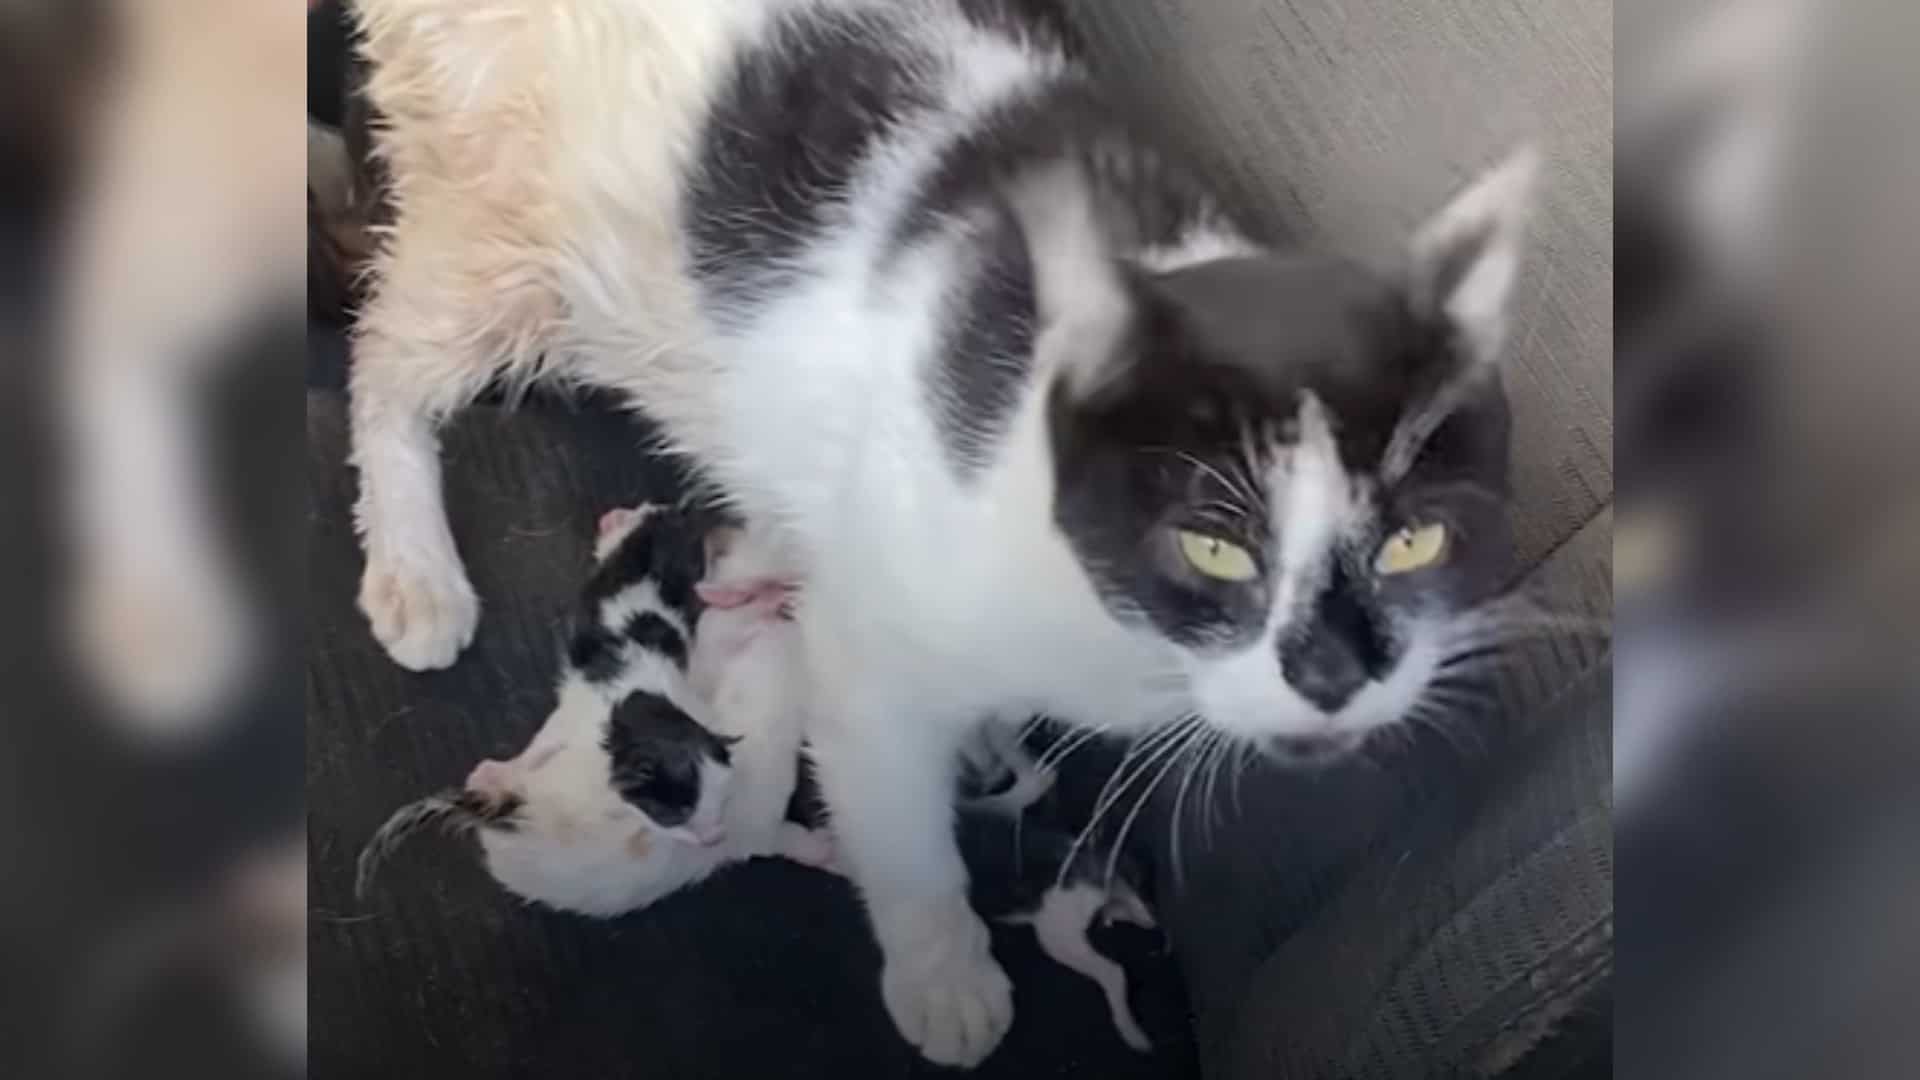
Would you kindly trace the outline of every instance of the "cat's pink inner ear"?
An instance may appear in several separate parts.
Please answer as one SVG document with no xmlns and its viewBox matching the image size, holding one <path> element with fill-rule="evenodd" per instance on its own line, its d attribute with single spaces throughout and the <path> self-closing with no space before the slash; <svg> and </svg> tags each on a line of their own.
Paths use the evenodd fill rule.
<svg viewBox="0 0 1920 1080">
<path fill-rule="evenodd" d="M 625 528 L 634 518 L 638 512 L 631 508 L 617 508 L 606 511 L 599 517 L 597 528 L 597 535 L 603 538 L 618 530 Z"/>
</svg>

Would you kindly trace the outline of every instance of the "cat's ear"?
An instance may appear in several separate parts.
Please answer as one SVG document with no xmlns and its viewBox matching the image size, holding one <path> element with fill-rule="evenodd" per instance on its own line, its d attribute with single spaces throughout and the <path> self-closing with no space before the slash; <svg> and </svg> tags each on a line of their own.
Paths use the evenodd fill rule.
<svg viewBox="0 0 1920 1080">
<path fill-rule="evenodd" d="M 1124 375 L 1125 362 L 1121 347 L 1131 322 L 1132 305 L 1109 239 L 1099 224 L 1097 196 L 1079 165 L 1062 161 L 1027 171 L 1009 180 L 1005 193 L 1029 256 L 1035 287 L 1035 355 L 1043 370 L 1057 371 L 1072 397 L 1083 400 L 1095 395 Z"/>
<path fill-rule="evenodd" d="M 1470 184 L 1416 232 L 1410 244 L 1409 292 L 1416 310 L 1425 316 L 1444 319 L 1457 331 L 1471 353 L 1475 368 L 1494 362 L 1505 338 L 1510 300 L 1518 277 L 1526 225 L 1534 205 L 1541 157 L 1533 146 L 1524 146 Z"/>
</svg>

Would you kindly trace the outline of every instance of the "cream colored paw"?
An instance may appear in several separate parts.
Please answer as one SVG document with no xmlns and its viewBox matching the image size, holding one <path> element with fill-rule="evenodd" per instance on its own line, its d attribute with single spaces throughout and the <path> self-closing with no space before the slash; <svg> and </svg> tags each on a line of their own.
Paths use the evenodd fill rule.
<svg viewBox="0 0 1920 1080">
<path fill-rule="evenodd" d="M 369 621 L 373 634 L 396 663 L 414 672 L 447 668 L 473 639 L 479 616 L 479 601 L 457 561 L 424 568 L 385 558 L 371 557 L 362 581 L 358 605 Z"/>
<path fill-rule="evenodd" d="M 1011 981 L 991 954 L 989 930 L 961 897 L 909 913 L 883 944 L 882 994 L 887 1010 L 903 1037 L 931 1062 L 970 1069 L 984 1060 L 998 1045 L 1013 1021 Z"/>
</svg>

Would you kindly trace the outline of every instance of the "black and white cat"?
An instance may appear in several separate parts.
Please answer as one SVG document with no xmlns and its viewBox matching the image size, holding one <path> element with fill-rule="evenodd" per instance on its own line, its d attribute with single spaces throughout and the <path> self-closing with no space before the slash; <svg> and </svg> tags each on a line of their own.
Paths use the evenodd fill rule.
<svg viewBox="0 0 1920 1080">
<path fill-rule="evenodd" d="M 398 810 L 369 842 L 360 859 L 359 886 L 363 893 L 380 863 L 412 832 L 435 823 L 461 827 L 477 836 L 490 875 L 514 895 L 564 911 L 607 917 L 641 908 L 738 860 L 775 854 L 819 866 L 833 855 L 826 834 L 784 820 L 796 780 L 802 716 L 791 689 L 798 669 L 780 611 L 784 592 L 764 574 L 763 552 L 730 530 L 724 551 L 706 517 L 646 506 L 610 511 L 600 520 L 594 571 L 583 590 L 559 680 L 556 707 L 520 755 L 481 762 L 459 790 L 430 796 Z M 724 595 L 726 607 L 705 606 L 701 595 Z"/>
<path fill-rule="evenodd" d="M 554 379 L 623 391 L 748 519 L 777 529 L 808 589 L 796 611 L 816 726 L 809 732 L 842 857 L 863 895 L 883 954 L 882 997 L 905 1038 L 938 1063 L 978 1063 L 1011 1024 L 1011 990 L 972 908 L 951 828 L 955 751 L 982 714 L 1098 717 L 1114 731 L 1139 733 L 1192 715 L 1284 758 L 1323 760 L 1414 710 L 1437 670 L 1485 640 L 1476 609 L 1504 580 L 1507 410 L 1495 367 L 1537 163 L 1524 152 L 1475 183 L 1412 237 L 1403 265 L 1379 273 L 1330 255 L 1264 246 L 1237 228 L 1201 186 L 1138 139 L 1052 32 L 1006 0 L 578 0 L 361 0 L 357 8 L 394 218 L 360 316 L 353 382 L 353 452 L 368 565 L 359 601 L 391 656 L 414 670 L 447 666 L 471 638 L 479 610 L 444 518 L 434 426 L 487 387 Z"/>
</svg>

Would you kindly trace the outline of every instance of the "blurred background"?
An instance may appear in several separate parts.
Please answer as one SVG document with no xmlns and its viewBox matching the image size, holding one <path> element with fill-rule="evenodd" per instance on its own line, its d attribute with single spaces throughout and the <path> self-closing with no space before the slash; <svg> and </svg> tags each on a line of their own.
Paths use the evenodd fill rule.
<svg viewBox="0 0 1920 1080">
<path fill-rule="evenodd" d="M 292 4 L 198 0 L 12 0 L 0 4 L 0 506 L 0 939 L 0 1075 L 19 1078 L 288 1076 L 305 1071 L 305 873 L 299 637 L 304 586 L 299 495 L 301 327 L 297 277 L 231 304 L 193 302 L 195 294 L 237 296 L 214 285 L 248 259 L 232 232 L 239 223 L 292 252 L 301 234 L 235 212 L 260 163 L 298 162 L 302 16 Z M 212 664 L 192 632 L 204 580 L 218 581 L 246 614 L 243 662 Z M 83 619 L 77 599 L 91 590 L 108 601 L 104 620 Z M 285 131 L 240 119 L 266 112 L 286 117 Z M 277 178 L 289 214 L 296 204 L 291 178 Z"/>
<path fill-rule="evenodd" d="M 1913 63 L 1920 8 L 1909 3 L 1622 3 L 1616 21 L 1616 374 L 1620 484 L 1615 540 L 1616 624 L 1617 1069 L 1624 1075 L 1708 1077 L 1911 1076 L 1915 1037 L 1911 1004 L 1920 968 L 1920 477 L 1920 339 L 1912 259 L 1920 255 L 1920 66 Z"/>
<path fill-rule="evenodd" d="M 1908 1076 L 1919 1036 L 1909 1018 L 1920 975 L 1920 323 L 1920 63 L 1920 6 L 1895 0 L 1620 0 L 1616 12 L 1616 619 L 1617 1069 L 1622 1076 Z M 0 6 L 0 513 L 0 1076 L 268 1076 L 304 1070 L 305 885 L 299 661 L 304 507 L 295 503 L 302 355 L 298 291 L 229 284 L 277 282 L 292 239 L 297 29 L 293 5 L 257 0 L 12 0 Z M 129 640 L 86 636 L 76 598 L 101 567 L 207 582 L 238 599 L 219 607 L 189 587 Z M 189 525 L 146 484 L 120 490 L 97 476 L 100 460 L 152 463 L 117 435 L 157 415 L 179 424 L 164 446 L 202 478 L 186 485 Z M 72 372 L 137 372 L 129 414 L 94 415 Z M 246 663 L 207 663 L 206 625 L 246 626 Z M 190 319 L 195 292 L 237 296 Z M 223 671 L 212 688 L 166 675 Z"/>
</svg>

